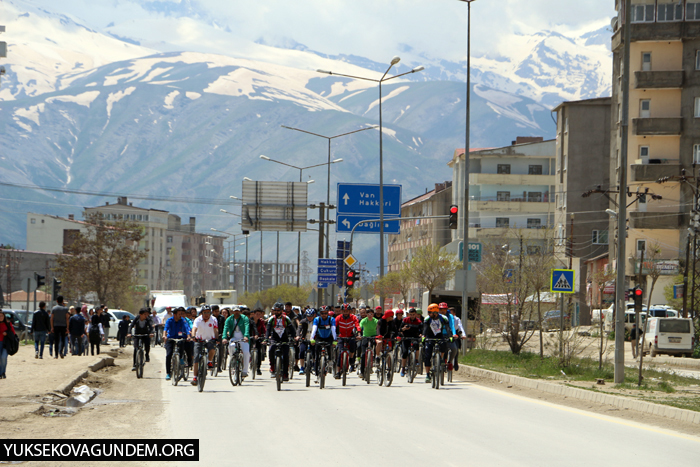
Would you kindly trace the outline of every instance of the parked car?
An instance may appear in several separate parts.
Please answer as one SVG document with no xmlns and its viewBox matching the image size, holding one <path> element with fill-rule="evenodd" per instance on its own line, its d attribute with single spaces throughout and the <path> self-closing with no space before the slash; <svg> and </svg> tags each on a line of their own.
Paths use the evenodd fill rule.
<svg viewBox="0 0 700 467">
<path fill-rule="evenodd" d="M 12 324 L 18 337 L 23 340 L 29 336 L 30 332 L 30 328 L 25 323 L 22 318 L 28 313 L 24 310 L 8 310 L 2 309 L 6 317 Z"/>
<path fill-rule="evenodd" d="M 679 312 L 671 307 L 654 305 L 649 310 L 649 317 L 672 318 L 676 318 L 680 316 Z"/>
<path fill-rule="evenodd" d="M 542 326 L 545 332 L 548 332 L 553 329 L 560 329 L 561 321 L 561 314 L 560 310 L 552 310 L 545 313 Z M 571 322 L 569 314 L 564 314 L 564 329 L 571 329 Z"/>
<path fill-rule="evenodd" d="M 693 322 L 691 318 L 662 318 L 654 317 L 649 319 L 645 338 L 645 342 L 643 351 L 653 357 L 662 354 L 675 355 L 691 357 L 694 349 L 695 339 Z"/>
<path fill-rule="evenodd" d="M 118 323 L 122 320 L 125 315 L 129 316 L 132 321 L 135 317 L 133 314 L 125 310 L 113 309 L 109 309 L 108 313 L 110 317 L 110 326 L 108 336 L 110 338 L 114 338 L 116 339 L 118 331 Z"/>
</svg>

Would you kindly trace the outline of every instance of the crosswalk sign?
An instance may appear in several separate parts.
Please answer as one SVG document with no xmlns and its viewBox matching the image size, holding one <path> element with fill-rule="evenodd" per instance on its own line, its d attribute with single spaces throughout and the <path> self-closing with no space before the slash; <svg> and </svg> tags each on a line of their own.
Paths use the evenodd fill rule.
<svg viewBox="0 0 700 467">
<path fill-rule="evenodd" d="M 574 269 L 552 269 L 550 279 L 550 292 L 559 293 L 575 293 L 574 286 L 575 286 L 574 277 Z"/>
</svg>

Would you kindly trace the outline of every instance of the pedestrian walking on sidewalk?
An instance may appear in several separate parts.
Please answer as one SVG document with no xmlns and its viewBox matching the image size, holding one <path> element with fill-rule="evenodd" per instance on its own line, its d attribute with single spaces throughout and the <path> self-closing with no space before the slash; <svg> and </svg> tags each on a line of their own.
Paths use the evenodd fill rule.
<svg viewBox="0 0 700 467">
<path fill-rule="evenodd" d="M 95 356 L 95 347 L 97 351 L 97 355 L 101 354 L 100 353 L 100 346 L 104 333 L 100 317 L 101 309 L 98 309 L 96 313 L 93 313 L 88 329 L 88 333 L 90 345 L 90 351 L 91 355 Z"/>
<path fill-rule="evenodd" d="M 117 337 L 119 341 L 119 348 L 126 347 L 126 340 L 129 329 L 130 324 L 130 320 L 128 315 L 124 315 L 123 319 L 119 322 L 118 327 Z"/>
<path fill-rule="evenodd" d="M 638 333 L 639 335 L 636 325 L 636 323 L 634 323 L 630 332 L 630 339 L 632 350 L 632 354 L 633 358 L 637 358 L 638 342 Z"/>
<path fill-rule="evenodd" d="M 0 309 L 0 379 L 6 379 L 6 371 L 8 356 L 8 350 L 4 346 L 8 335 L 16 333 L 13 326 L 9 319 L 7 319 L 4 313 Z"/>
<path fill-rule="evenodd" d="M 46 303 L 42 300 L 39 304 L 39 309 L 33 313 L 32 324 L 32 328 L 34 337 L 35 349 L 35 358 L 43 359 L 43 353 L 47 337 L 51 327 L 49 314 L 46 310 Z"/>
<path fill-rule="evenodd" d="M 83 338 L 85 335 L 85 320 L 83 316 L 80 312 L 76 312 L 71 317 L 69 321 L 69 329 L 72 353 L 73 356 L 79 356 L 83 354 Z M 72 306 L 71 309 L 75 310 Z"/>
<path fill-rule="evenodd" d="M 56 298 L 57 305 L 52 310 L 50 318 L 50 322 L 51 332 L 54 336 L 55 350 L 54 358 L 56 359 L 65 357 L 67 349 L 65 348 L 66 342 L 68 322 L 70 318 L 69 309 L 64 304 L 63 296 L 58 295 Z"/>
</svg>

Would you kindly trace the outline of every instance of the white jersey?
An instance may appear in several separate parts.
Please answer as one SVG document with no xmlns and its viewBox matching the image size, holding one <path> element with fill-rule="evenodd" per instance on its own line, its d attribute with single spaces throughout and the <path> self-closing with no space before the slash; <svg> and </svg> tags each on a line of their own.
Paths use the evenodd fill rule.
<svg viewBox="0 0 700 467">
<path fill-rule="evenodd" d="M 455 328 L 456 331 L 461 331 L 462 335 L 464 336 L 467 334 L 466 333 L 463 327 L 461 319 L 455 315 L 453 315 Z"/>
<path fill-rule="evenodd" d="M 205 321 L 201 315 L 194 320 L 193 326 L 196 330 L 195 337 L 198 337 L 207 340 L 215 339 L 218 335 L 218 322 L 216 318 L 210 316 L 209 320 Z"/>
</svg>

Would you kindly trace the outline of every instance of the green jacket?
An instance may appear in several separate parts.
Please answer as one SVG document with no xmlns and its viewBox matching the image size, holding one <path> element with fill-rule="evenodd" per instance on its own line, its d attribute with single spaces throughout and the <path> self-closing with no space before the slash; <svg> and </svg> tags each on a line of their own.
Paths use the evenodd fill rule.
<svg viewBox="0 0 700 467">
<path fill-rule="evenodd" d="M 224 326 L 224 329 L 222 335 L 222 339 L 232 339 L 234 332 L 234 326 L 237 325 L 239 329 L 242 333 L 243 337 L 250 338 L 249 326 L 250 326 L 248 317 L 242 314 L 241 314 L 237 323 L 233 314 L 226 319 Z"/>
</svg>

